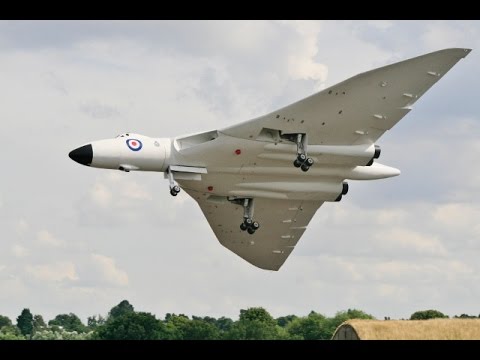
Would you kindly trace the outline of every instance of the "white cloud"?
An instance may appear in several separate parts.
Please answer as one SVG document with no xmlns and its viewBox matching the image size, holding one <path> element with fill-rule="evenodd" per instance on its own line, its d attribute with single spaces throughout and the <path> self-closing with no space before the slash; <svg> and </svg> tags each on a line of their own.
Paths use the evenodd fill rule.
<svg viewBox="0 0 480 360">
<path fill-rule="evenodd" d="M 409 292 L 407 288 L 400 286 L 393 285 L 389 284 L 381 284 L 376 287 L 376 292 L 379 296 L 389 298 L 395 298 L 399 300 L 404 301 L 408 300 L 409 296 Z"/>
<path fill-rule="evenodd" d="M 11 251 L 14 256 L 18 258 L 20 258 L 25 257 L 29 255 L 29 251 L 26 247 L 16 244 L 12 246 Z"/>
<path fill-rule="evenodd" d="M 125 198 L 129 199 L 138 200 L 151 200 L 152 198 L 151 194 L 143 187 L 136 182 L 132 181 L 127 182 L 123 184 L 122 194 Z"/>
<path fill-rule="evenodd" d="M 57 76 L 53 71 L 49 71 L 43 74 L 43 75 L 46 85 L 51 88 L 63 95 L 68 95 L 68 92 L 64 83 L 62 79 Z"/>
<path fill-rule="evenodd" d="M 64 280 L 69 280 L 74 281 L 79 279 L 76 272 L 75 266 L 72 262 L 64 261 L 50 264 L 38 265 L 26 265 L 25 271 L 34 278 L 41 281 L 52 282 L 56 282 Z"/>
<path fill-rule="evenodd" d="M 91 100 L 80 104 L 80 111 L 90 116 L 95 119 L 118 118 L 121 113 L 116 107 L 105 104 L 100 103 L 96 100 Z"/>
<path fill-rule="evenodd" d="M 466 23 L 459 22 L 455 23 L 449 23 L 442 21 L 433 21 L 428 24 L 426 32 L 421 37 L 428 49 L 435 50 L 451 47 L 471 47 L 472 41 L 476 44 L 478 44 L 478 27 L 474 27 Z"/>
<path fill-rule="evenodd" d="M 303 79 L 311 79 L 315 80 L 319 83 L 324 83 L 328 75 L 328 69 L 326 65 L 316 62 L 315 59 L 318 53 L 318 42 L 317 37 L 321 30 L 322 26 L 320 22 L 302 21 L 290 21 L 282 23 L 290 26 L 299 36 L 300 41 L 290 44 L 288 59 L 288 70 L 289 74 L 294 80 Z"/>
<path fill-rule="evenodd" d="M 418 233 L 405 228 L 391 228 L 393 229 L 379 232 L 375 236 L 376 239 L 381 246 L 387 248 L 398 248 L 404 250 L 410 251 L 414 253 L 437 256 L 444 256 L 448 253 L 445 248 L 437 237 Z"/>
<path fill-rule="evenodd" d="M 456 260 L 450 260 L 447 264 L 444 270 L 445 272 L 446 278 L 450 280 L 457 281 L 461 278 L 470 277 L 479 278 L 478 273 L 476 273 L 476 269 L 469 265 L 464 262 Z"/>
<path fill-rule="evenodd" d="M 475 204 L 455 203 L 451 203 L 449 204 L 441 205 L 434 210 L 433 216 L 434 220 L 438 222 L 441 225 L 456 228 L 475 227 L 479 224 L 480 214 L 480 210 L 479 206 Z"/>
<path fill-rule="evenodd" d="M 45 245 L 53 247 L 60 247 L 65 246 L 65 241 L 62 240 L 57 238 L 47 230 L 39 230 L 37 234 L 37 239 L 40 244 Z"/>
<path fill-rule="evenodd" d="M 25 284 L 20 278 L 14 276 L 10 276 L 7 278 L 0 278 L 0 300 L 2 300 L 2 303 L 8 303 L 13 302 L 17 304 L 28 295 L 29 291 L 28 287 Z M 12 319 L 16 319 L 16 316 L 18 316 L 19 312 L 8 316 Z M 21 309 L 18 310 L 21 311 Z"/>
<path fill-rule="evenodd" d="M 377 211 L 375 215 L 374 215 L 376 219 L 374 220 L 377 224 L 382 225 L 395 225 L 404 224 L 408 215 L 408 214 L 404 209 L 400 209 L 396 208 L 397 209 L 388 208 L 390 209 L 381 209 Z"/>
<path fill-rule="evenodd" d="M 105 185 L 101 183 L 96 183 L 93 187 L 90 193 L 90 196 L 93 201 L 93 203 L 102 208 L 107 208 L 110 206 L 112 199 L 113 196 L 111 192 L 106 185 Z"/>
<path fill-rule="evenodd" d="M 91 258 L 96 266 L 102 277 L 107 282 L 112 285 L 120 286 L 124 286 L 128 285 L 129 281 L 127 273 L 116 266 L 114 259 L 103 255 L 97 254 L 92 254 Z"/>
<path fill-rule="evenodd" d="M 367 21 L 367 24 L 379 30 L 383 31 L 388 29 L 392 27 L 393 26 L 393 22 L 388 20 L 371 20 Z"/>
<path fill-rule="evenodd" d="M 374 268 L 375 272 L 375 276 L 380 279 L 387 280 L 391 281 L 392 277 L 399 279 L 411 278 L 422 274 L 424 275 L 428 273 L 437 273 L 441 270 L 434 265 L 430 264 L 418 264 L 413 262 L 397 261 L 388 261 L 375 264 Z"/>
<path fill-rule="evenodd" d="M 22 236 L 26 234 L 27 233 L 29 229 L 29 225 L 25 219 L 21 218 L 15 224 L 15 229 L 17 234 Z"/>
</svg>

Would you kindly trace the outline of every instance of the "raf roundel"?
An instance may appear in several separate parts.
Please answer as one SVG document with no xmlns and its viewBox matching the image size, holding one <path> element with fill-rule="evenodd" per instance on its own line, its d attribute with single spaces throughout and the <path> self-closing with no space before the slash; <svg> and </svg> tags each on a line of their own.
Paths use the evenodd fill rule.
<svg viewBox="0 0 480 360">
<path fill-rule="evenodd" d="M 141 150 L 141 149 L 143 145 L 141 141 L 137 139 L 129 139 L 125 141 L 127 145 L 132 151 L 137 151 Z"/>
</svg>

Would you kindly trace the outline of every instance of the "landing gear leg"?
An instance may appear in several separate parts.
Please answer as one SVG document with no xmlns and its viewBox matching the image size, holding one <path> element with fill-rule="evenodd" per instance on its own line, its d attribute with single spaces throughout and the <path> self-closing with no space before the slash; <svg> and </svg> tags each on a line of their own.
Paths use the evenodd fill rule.
<svg viewBox="0 0 480 360">
<path fill-rule="evenodd" d="M 247 198 L 243 199 L 236 199 L 231 201 L 237 204 L 243 206 L 244 210 L 243 222 L 240 224 L 240 228 L 242 231 L 246 231 L 250 234 L 254 234 L 256 230 L 259 230 L 260 225 L 257 221 L 253 220 L 254 202 L 252 198 Z"/>
<path fill-rule="evenodd" d="M 304 134 L 296 134 L 295 143 L 296 141 L 297 149 L 297 157 L 293 163 L 295 167 L 300 168 L 304 172 L 308 171 L 311 166 L 312 166 L 314 162 L 312 158 L 307 157 L 306 150 L 306 135 Z"/>
<path fill-rule="evenodd" d="M 172 171 L 171 171 L 169 167 L 166 172 L 167 172 L 169 183 L 170 190 L 170 194 L 173 196 L 177 196 L 178 194 L 181 190 L 180 188 L 175 182 Z"/>
</svg>

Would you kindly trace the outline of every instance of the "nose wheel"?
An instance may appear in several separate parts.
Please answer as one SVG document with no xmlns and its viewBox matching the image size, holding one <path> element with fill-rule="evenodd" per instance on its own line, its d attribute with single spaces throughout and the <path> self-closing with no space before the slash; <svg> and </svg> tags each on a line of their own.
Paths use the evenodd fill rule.
<svg viewBox="0 0 480 360">
<path fill-rule="evenodd" d="M 170 194 L 173 196 L 177 196 L 178 194 L 181 190 L 179 186 L 177 185 L 176 185 L 170 188 Z"/>
</svg>

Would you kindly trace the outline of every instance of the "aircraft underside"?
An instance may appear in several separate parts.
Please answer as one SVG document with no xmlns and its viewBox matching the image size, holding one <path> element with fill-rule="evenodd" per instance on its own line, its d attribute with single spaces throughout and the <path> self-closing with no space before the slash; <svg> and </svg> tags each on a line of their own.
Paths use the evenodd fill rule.
<svg viewBox="0 0 480 360">
<path fill-rule="evenodd" d="M 399 175 L 400 170 L 379 164 L 380 147 L 375 144 L 383 134 L 394 127 L 412 108 L 416 101 L 459 61 L 470 53 L 471 49 L 453 48 L 434 52 L 385 66 L 357 75 L 301 100 L 260 117 L 224 128 L 170 139 L 156 138 L 128 133 L 119 135 L 115 138 L 95 141 L 72 150 L 69 155 L 74 161 L 87 166 L 125 171 L 161 171 L 169 182 L 170 195 L 175 196 L 183 189 L 196 200 L 220 243 L 245 260 L 262 269 L 278 270 L 289 256 L 319 207 L 325 202 L 339 202 L 349 191 L 347 180 L 367 180 L 382 179 Z"/>
</svg>

